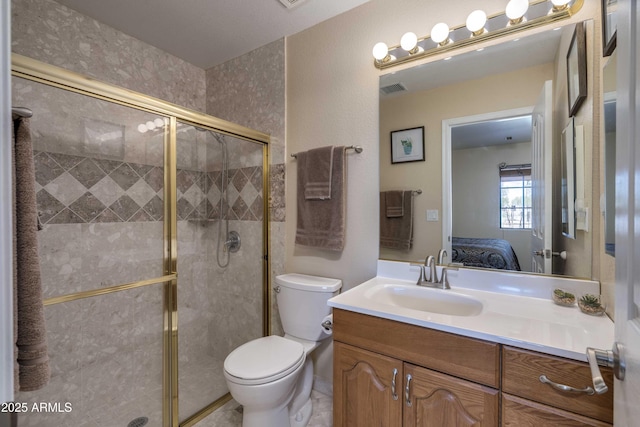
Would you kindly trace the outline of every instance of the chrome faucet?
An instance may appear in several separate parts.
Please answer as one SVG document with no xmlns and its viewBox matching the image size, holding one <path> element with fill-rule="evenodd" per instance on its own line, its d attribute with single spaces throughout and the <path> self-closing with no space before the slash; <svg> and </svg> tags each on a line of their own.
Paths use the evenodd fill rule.
<svg viewBox="0 0 640 427">
<path fill-rule="evenodd" d="M 438 264 L 440 265 L 444 264 L 444 258 L 447 257 L 447 253 L 445 249 L 440 249 L 438 253 Z"/>
<path fill-rule="evenodd" d="M 445 289 L 451 289 L 450 285 L 448 281 L 448 271 L 451 270 L 456 271 L 459 269 L 455 267 L 442 267 L 441 275 L 440 280 L 438 283 L 440 288 Z"/>
<path fill-rule="evenodd" d="M 437 275 L 435 259 L 434 257 L 430 255 L 426 258 L 425 263 L 425 267 L 429 269 L 429 274 L 428 283 L 434 284 L 438 283 L 438 279 Z"/>
</svg>

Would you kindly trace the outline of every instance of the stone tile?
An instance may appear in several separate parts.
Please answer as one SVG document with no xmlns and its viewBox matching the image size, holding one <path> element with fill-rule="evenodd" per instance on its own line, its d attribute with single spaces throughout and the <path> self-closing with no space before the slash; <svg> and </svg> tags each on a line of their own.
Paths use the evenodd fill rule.
<svg viewBox="0 0 640 427">
<path fill-rule="evenodd" d="M 109 174 L 115 170 L 123 164 L 122 162 L 112 160 L 100 159 L 93 159 L 96 164 L 106 173 Z"/>
<path fill-rule="evenodd" d="M 148 185 L 156 192 L 162 190 L 164 186 L 164 173 L 163 168 L 157 167 L 153 167 L 143 178 Z"/>
<path fill-rule="evenodd" d="M 43 187 L 53 196 L 66 206 L 68 206 L 84 194 L 88 189 L 67 172 L 65 172 Z"/>
<path fill-rule="evenodd" d="M 154 166 L 135 163 L 128 163 L 131 168 L 141 177 L 142 177 L 152 170 Z"/>
<path fill-rule="evenodd" d="M 163 219 L 164 208 L 164 204 L 162 200 L 157 196 L 153 197 L 143 208 L 154 220 L 158 221 Z"/>
<path fill-rule="evenodd" d="M 85 157 L 71 155 L 58 153 L 48 153 L 50 157 L 54 160 L 67 171 L 71 169 L 85 159 Z"/>
<path fill-rule="evenodd" d="M 141 178 L 139 176 L 128 164 L 124 163 L 108 175 L 125 190 L 127 190 L 132 186 Z"/>
<path fill-rule="evenodd" d="M 87 158 L 68 171 L 73 177 L 87 188 L 90 188 L 107 175 L 91 158 Z"/>
<path fill-rule="evenodd" d="M 250 183 L 248 183 L 240 192 L 240 198 L 242 198 L 245 203 L 249 206 L 251 206 L 259 194 L 258 190 Z"/>
<path fill-rule="evenodd" d="M 261 167 L 255 167 L 253 172 L 250 177 L 250 181 L 256 190 L 260 191 L 261 192 L 262 191 L 263 183 L 263 168 Z"/>
<path fill-rule="evenodd" d="M 83 223 L 88 222 L 72 211 L 68 208 L 64 208 L 62 211 L 48 221 L 47 224 L 62 224 Z"/>
<path fill-rule="evenodd" d="M 64 168 L 61 166 L 47 153 L 41 152 L 34 156 L 35 176 L 36 182 L 43 186 L 45 186 L 65 172 Z"/>
<path fill-rule="evenodd" d="M 125 194 L 108 207 L 112 210 L 124 221 L 128 221 L 140 208 L 140 207 L 132 198 Z"/>
<path fill-rule="evenodd" d="M 68 207 L 79 216 L 86 222 L 90 222 L 102 212 L 106 207 L 94 196 L 91 193 L 87 192 L 77 200 Z"/>
<path fill-rule="evenodd" d="M 131 186 L 127 192 L 127 195 L 133 199 L 139 206 L 144 206 L 154 197 L 156 193 L 151 186 L 141 179 Z"/>
<path fill-rule="evenodd" d="M 177 203 L 177 211 L 178 219 L 184 220 L 188 218 L 191 213 L 194 209 L 194 208 L 186 199 L 182 198 L 180 198 Z"/>
<path fill-rule="evenodd" d="M 179 192 L 184 193 L 196 182 L 196 174 L 192 171 L 182 169 L 177 171 L 176 180 L 177 188 Z"/>
<path fill-rule="evenodd" d="M 208 174 L 204 172 L 198 172 L 197 175 L 195 183 L 202 192 L 206 194 L 207 191 L 209 187 L 210 183 L 209 184 Z"/>
<path fill-rule="evenodd" d="M 149 214 L 145 211 L 143 209 L 139 209 L 129 220 L 131 222 L 137 222 L 154 221 L 150 214 Z"/>
<path fill-rule="evenodd" d="M 219 171 L 212 171 L 214 172 L 209 172 L 208 175 L 210 179 L 213 186 L 220 191 L 221 185 L 222 173 Z M 211 187 L 210 190 L 208 191 L 211 191 Z"/>
<path fill-rule="evenodd" d="M 262 221 L 264 214 L 264 201 L 261 196 L 257 196 L 259 197 L 256 197 L 253 203 L 251 204 L 249 209 L 254 216 L 256 220 L 261 221 Z"/>
<path fill-rule="evenodd" d="M 114 212 L 111 209 L 107 208 L 94 219 L 93 222 L 98 223 L 103 223 L 122 222 L 122 219 Z"/>
<path fill-rule="evenodd" d="M 125 190 L 119 185 L 109 176 L 106 176 L 90 188 L 91 193 L 106 206 L 110 206 L 123 195 L 125 194 Z"/>
<path fill-rule="evenodd" d="M 205 199 L 205 195 L 202 191 L 198 185 L 192 185 L 189 189 L 184 192 L 180 198 L 187 200 L 192 206 L 197 206 Z"/>
<path fill-rule="evenodd" d="M 40 216 L 41 222 L 46 224 L 50 220 L 66 207 L 46 190 L 42 189 L 36 193 L 37 207 Z"/>
<path fill-rule="evenodd" d="M 239 193 L 242 191 L 249 180 L 242 169 L 238 169 L 234 171 L 233 175 L 232 175 L 230 170 L 230 180 L 233 185 Z"/>
</svg>

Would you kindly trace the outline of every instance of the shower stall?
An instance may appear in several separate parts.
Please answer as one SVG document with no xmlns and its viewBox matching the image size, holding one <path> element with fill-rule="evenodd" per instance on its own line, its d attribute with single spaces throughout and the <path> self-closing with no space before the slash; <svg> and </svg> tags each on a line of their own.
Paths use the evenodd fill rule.
<svg viewBox="0 0 640 427">
<path fill-rule="evenodd" d="M 237 345 L 269 333 L 268 194 L 268 136 L 254 130 L 123 89 L 20 56 L 13 55 L 12 104 L 32 109 L 31 130 L 34 152 L 37 207 L 43 228 L 38 234 L 51 374 L 50 384 L 37 391 L 16 393 L 16 402 L 58 404 L 62 411 L 29 411 L 19 414 L 19 426 L 191 426 L 230 399 L 223 374 L 223 360 Z"/>
</svg>

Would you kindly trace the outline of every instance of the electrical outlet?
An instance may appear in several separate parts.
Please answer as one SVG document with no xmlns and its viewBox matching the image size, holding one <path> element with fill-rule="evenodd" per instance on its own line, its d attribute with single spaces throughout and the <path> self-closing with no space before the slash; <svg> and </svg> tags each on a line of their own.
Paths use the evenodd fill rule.
<svg viewBox="0 0 640 427">
<path fill-rule="evenodd" d="M 426 217 L 427 221 L 438 221 L 439 219 L 439 212 L 436 208 L 436 210 L 427 210 L 426 213 Z"/>
</svg>

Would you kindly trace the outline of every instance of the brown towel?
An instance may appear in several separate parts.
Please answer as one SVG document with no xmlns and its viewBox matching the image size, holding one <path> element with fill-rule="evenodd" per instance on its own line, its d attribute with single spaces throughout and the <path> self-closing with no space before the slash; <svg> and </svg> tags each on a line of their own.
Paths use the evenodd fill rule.
<svg viewBox="0 0 640 427">
<path fill-rule="evenodd" d="M 297 160 L 298 164 L 297 183 L 297 226 L 295 243 L 302 245 L 337 251 L 341 251 L 344 247 L 345 238 L 346 202 L 346 165 L 344 160 L 345 146 L 336 146 L 333 150 L 333 166 L 331 176 L 331 199 L 316 199 L 306 200 L 305 195 L 305 188 L 307 176 L 305 172 L 307 161 L 308 152 L 298 153 Z"/>
<path fill-rule="evenodd" d="M 298 163 L 299 167 L 304 166 L 303 172 L 306 174 L 306 178 L 304 190 L 304 195 L 306 200 L 313 200 L 318 199 L 320 200 L 331 199 L 331 187 L 333 163 L 333 158 L 334 146 L 327 146 L 310 150 L 306 154 L 303 159 L 298 158 Z"/>
<path fill-rule="evenodd" d="M 15 391 L 31 391 L 40 389 L 48 383 L 50 374 L 45 325 L 37 238 L 38 220 L 36 204 L 34 163 L 29 123 L 29 119 L 14 117 L 13 135 L 14 163 L 14 249 L 14 312 L 15 364 L 14 372 L 16 376 Z"/>
<path fill-rule="evenodd" d="M 387 217 L 402 217 L 404 214 L 404 199 L 405 191 L 385 191 L 384 194 L 385 208 Z"/>
<path fill-rule="evenodd" d="M 396 217 L 387 217 L 385 204 L 386 196 L 385 192 L 380 192 L 380 246 L 386 248 L 407 250 L 411 248 L 413 237 L 412 233 L 413 217 L 413 199 L 411 190 L 404 191 L 403 199 L 404 203 L 403 205 L 404 215 Z"/>
</svg>

